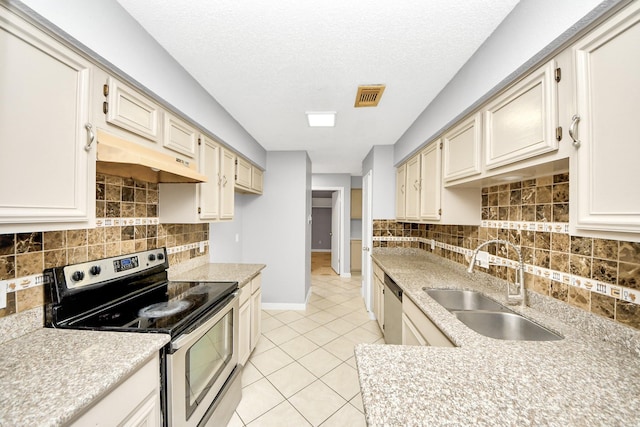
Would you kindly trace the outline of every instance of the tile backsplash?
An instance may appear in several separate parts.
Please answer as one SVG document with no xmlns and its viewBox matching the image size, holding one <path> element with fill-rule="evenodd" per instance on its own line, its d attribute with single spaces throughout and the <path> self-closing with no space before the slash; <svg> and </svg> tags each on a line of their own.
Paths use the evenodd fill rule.
<svg viewBox="0 0 640 427">
<path fill-rule="evenodd" d="M 0 234 L 0 281 L 8 283 L 7 307 L 0 310 L 0 317 L 6 316 L 44 305 L 44 290 L 40 277 L 45 268 L 66 265 L 160 247 L 167 247 L 170 266 L 201 256 L 206 256 L 208 252 L 209 224 L 160 224 L 158 218 L 158 185 L 137 180 L 99 174 L 96 181 L 96 209 L 97 227 L 91 229 L 5 234 Z M 204 252 L 195 249 L 204 243 Z"/>
<path fill-rule="evenodd" d="M 410 247 L 419 248 L 462 264 L 468 265 L 468 252 L 489 239 L 503 239 L 520 246 L 526 267 L 525 282 L 528 289 L 554 298 L 592 313 L 640 330 L 640 243 L 574 236 L 568 234 L 569 196 L 568 174 L 558 174 L 514 183 L 482 188 L 482 226 L 436 225 L 408 223 L 391 220 L 373 220 L 374 247 Z M 503 263 L 518 260 L 514 251 L 503 245 L 490 245 L 485 249 L 498 261 Z M 515 277 L 515 270 L 504 265 L 491 265 L 486 271 L 494 276 L 512 281 Z"/>
</svg>

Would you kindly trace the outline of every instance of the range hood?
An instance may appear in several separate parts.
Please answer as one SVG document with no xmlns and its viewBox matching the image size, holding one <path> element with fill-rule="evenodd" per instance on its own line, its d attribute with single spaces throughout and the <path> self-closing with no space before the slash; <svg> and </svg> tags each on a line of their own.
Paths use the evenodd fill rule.
<svg viewBox="0 0 640 427">
<path fill-rule="evenodd" d="M 97 159 L 96 168 L 97 172 L 121 177 L 138 179 L 143 181 L 157 183 L 198 183 L 207 181 L 207 177 L 197 172 L 195 162 L 186 163 L 181 159 L 154 150 L 123 139 L 98 129 L 97 134 Z"/>
</svg>

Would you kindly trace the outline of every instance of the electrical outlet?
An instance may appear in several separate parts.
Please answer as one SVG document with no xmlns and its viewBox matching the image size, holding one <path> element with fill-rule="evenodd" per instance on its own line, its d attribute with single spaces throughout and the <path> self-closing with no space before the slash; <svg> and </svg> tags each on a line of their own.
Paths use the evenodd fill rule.
<svg viewBox="0 0 640 427">
<path fill-rule="evenodd" d="M 431 239 L 430 244 L 432 252 L 434 249 L 435 251 L 435 240 L 433 239 Z"/>
<path fill-rule="evenodd" d="M 202 253 L 205 251 L 205 246 L 204 242 L 200 242 L 199 245 L 199 252 Z"/>
<path fill-rule="evenodd" d="M 489 266 L 489 253 L 486 251 L 479 251 L 476 256 L 476 261 L 475 265 L 484 268 L 488 268 Z"/>
</svg>

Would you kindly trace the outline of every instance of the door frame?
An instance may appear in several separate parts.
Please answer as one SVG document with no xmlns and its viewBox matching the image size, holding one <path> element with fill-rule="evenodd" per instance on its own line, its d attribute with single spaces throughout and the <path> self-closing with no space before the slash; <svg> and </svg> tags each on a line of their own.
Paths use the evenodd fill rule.
<svg viewBox="0 0 640 427">
<path fill-rule="evenodd" d="M 345 192 L 343 187 L 339 187 L 331 186 L 327 187 L 323 186 L 313 186 L 311 191 L 327 191 L 338 192 L 338 197 L 340 201 L 340 223 L 339 248 L 340 268 L 340 272 L 338 272 L 341 277 L 351 277 L 350 271 L 344 271 L 346 263 L 344 262 L 345 250 L 344 252 L 345 239 L 344 232 L 345 228 L 344 219 L 344 196 Z"/>
<path fill-rule="evenodd" d="M 365 306 L 369 314 L 370 318 L 374 319 L 373 308 L 372 273 L 372 267 L 371 252 L 373 247 L 372 216 L 372 196 L 373 190 L 372 186 L 373 170 L 369 170 L 363 177 L 362 189 L 363 193 L 362 226 L 362 250 L 361 254 L 362 258 L 362 288 L 361 293 L 365 303 Z"/>
</svg>

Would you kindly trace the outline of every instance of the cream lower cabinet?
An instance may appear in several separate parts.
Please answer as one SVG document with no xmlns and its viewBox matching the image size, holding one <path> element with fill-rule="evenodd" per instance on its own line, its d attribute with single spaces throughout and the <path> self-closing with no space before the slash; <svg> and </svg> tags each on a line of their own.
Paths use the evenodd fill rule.
<svg viewBox="0 0 640 427">
<path fill-rule="evenodd" d="M 243 286 L 239 291 L 239 302 L 240 306 L 239 313 L 239 338 L 238 359 L 241 364 L 245 365 L 251 353 L 255 349 L 261 333 L 261 275 L 259 274 L 248 283 Z"/>
<path fill-rule="evenodd" d="M 251 333 L 250 348 L 252 352 L 255 348 L 260 337 L 261 333 L 261 321 L 262 317 L 261 310 L 261 276 L 260 274 L 252 279 L 251 284 L 251 320 L 250 335 Z"/>
<path fill-rule="evenodd" d="M 153 427 L 161 426 L 160 387 L 160 378 L 159 355 L 155 356 L 128 378 L 73 421 L 70 425 L 75 427 L 94 426 Z"/>
<path fill-rule="evenodd" d="M 350 243 L 351 270 L 353 272 L 361 272 L 362 268 L 362 240 L 351 240 Z"/>
<path fill-rule="evenodd" d="M 0 76 L 0 233 L 56 230 L 93 227 L 95 220 L 95 140 L 95 127 L 90 122 L 90 90 L 94 67 L 82 57 L 12 13 L 0 3 L 0 57 L 2 62 Z"/>
<path fill-rule="evenodd" d="M 378 324 L 381 331 L 385 330 L 384 329 L 384 273 L 380 267 L 375 263 L 373 263 L 373 312 Z"/>
<path fill-rule="evenodd" d="M 637 170 L 640 157 L 640 141 L 637 122 L 640 109 L 640 2 L 632 2 L 629 6 L 587 35 L 572 47 L 575 67 L 576 91 L 576 109 L 573 124 L 574 151 L 571 158 L 570 187 L 570 210 L 572 227 L 578 230 L 635 233 L 633 240 L 640 241 L 640 175 Z M 629 240 L 630 233 L 623 236 Z"/>
<path fill-rule="evenodd" d="M 238 360 L 240 364 L 246 364 L 251 351 L 251 324 L 252 326 L 251 316 L 252 312 L 251 307 L 251 290 L 250 283 L 249 283 L 239 289 L 239 315 Z"/>
<path fill-rule="evenodd" d="M 405 295 L 402 302 L 402 345 L 423 345 L 443 347 L 455 347 L 452 343 L 428 317 Z"/>
</svg>

